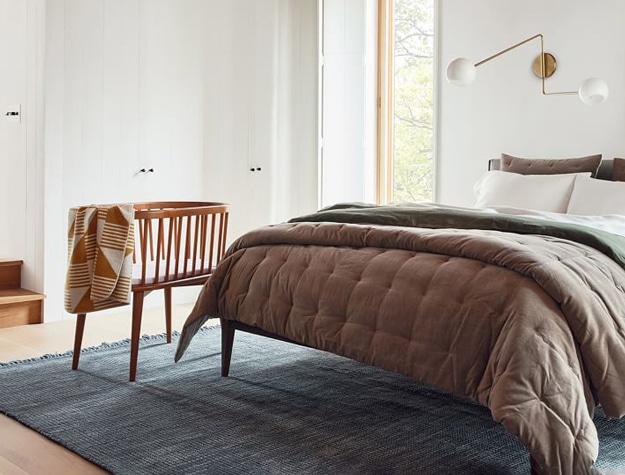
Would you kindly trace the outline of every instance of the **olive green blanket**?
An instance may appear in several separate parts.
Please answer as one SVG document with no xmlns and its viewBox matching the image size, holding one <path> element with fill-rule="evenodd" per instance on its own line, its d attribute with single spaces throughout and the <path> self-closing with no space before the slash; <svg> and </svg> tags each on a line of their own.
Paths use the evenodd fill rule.
<svg viewBox="0 0 625 475">
<path fill-rule="evenodd" d="M 392 205 L 382 206 L 358 203 L 342 203 L 325 208 L 315 213 L 291 219 L 289 222 L 329 222 L 443 229 L 476 229 L 548 236 L 569 240 L 592 247 L 608 256 L 625 269 L 625 237 L 583 225 L 522 216 L 513 216 L 484 211 L 472 210 L 428 204 Z"/>
</svg>

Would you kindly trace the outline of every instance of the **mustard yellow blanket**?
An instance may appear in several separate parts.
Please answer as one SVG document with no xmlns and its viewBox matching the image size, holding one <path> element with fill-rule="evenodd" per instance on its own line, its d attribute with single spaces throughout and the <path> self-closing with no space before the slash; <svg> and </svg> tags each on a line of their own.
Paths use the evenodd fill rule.
<svg viewBox="0 0 625 475">
<path fill-rule="evenodd" d="M 94 205 L 71 208 L 69 212 L 68 253 L 68 266 L 65 290 L 65 310 L 71 313 L 87 313 L 129 303 L 132 277 L 132 257 L 134 246 L 134 208 L 132 204 L 119 205 Z"/>
</svg>

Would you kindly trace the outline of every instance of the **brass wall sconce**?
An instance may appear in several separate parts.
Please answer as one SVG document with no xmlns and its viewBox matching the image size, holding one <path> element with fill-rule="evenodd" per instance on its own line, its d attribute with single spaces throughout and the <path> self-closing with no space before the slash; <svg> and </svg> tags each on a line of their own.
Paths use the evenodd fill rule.
<svg viewBox="0 0 625 475">
<path fill-rule="evenodd" d="M 540 39 L 540 55 L 534 60 L 533 67 L 534 72 L 541 80 L 541 91 L 543 95 L 578 95 L 581 101 L 586 104 L 591 105 L 601 104 L 607 100 L 609 93 L 608 85 L 602 79 L 596 78 L 590 78 L 585 80 L 581 85 L 577 91 L 546 92 L 545 79 L 551 76 L 555 72 L 557 65 L 555 57 L 550 53 L 544 53 L 544 38 L 542 34 L 537 34 L 505 49 L 474 64 L 468 58 L 457 58 L 450 62 L 447 68 L 447 78 L 450 83 L 459 86 L 468 86 L 475 80 L 477 67 L 533 40 Z"/>
</svg>

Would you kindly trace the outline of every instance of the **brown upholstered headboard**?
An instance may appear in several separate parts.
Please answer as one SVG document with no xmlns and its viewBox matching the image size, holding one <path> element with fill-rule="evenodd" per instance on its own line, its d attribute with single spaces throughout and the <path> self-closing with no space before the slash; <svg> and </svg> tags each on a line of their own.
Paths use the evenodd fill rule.
<svg viewBox="0 0 625 475">
<path fill-rule="evenodd" d="M 612 174 L 613 162 L 612 158 L 607 160 L 602 160 L 597 175 L 596 179 L 611 180 L 612 178 Z M 500 159 L 490 159 L 488 163 L 488 170 L 500 170 Z"/>
</svg>

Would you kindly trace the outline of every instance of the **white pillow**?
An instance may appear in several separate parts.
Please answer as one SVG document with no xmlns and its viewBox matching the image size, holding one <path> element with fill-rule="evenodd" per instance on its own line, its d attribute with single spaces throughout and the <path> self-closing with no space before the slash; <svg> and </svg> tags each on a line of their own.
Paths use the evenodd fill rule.
<svg viewBox="0 0 625 475">
<path fill-rule="evenodd" d="M 474 193 L 477 201 L 474 206 L 478 208 L 484 208 L 500 206 L 506 206 L 531 210 L 565 213 L 567 208 L 577 174 L 529 175 L 524 175 L 500 171 L 489 171 L 480 178 L 474 186 Z M 587 173 L 581 175 L 591 176 Z"/>
<path fill-rule="evenodd" d="M 625 215 L 625 182 L 614 182 L 584 177 L 577 177 L 575 181 L 567 211 L 567 214 L 600 216 L 618 214 Z"/>
</svg>

